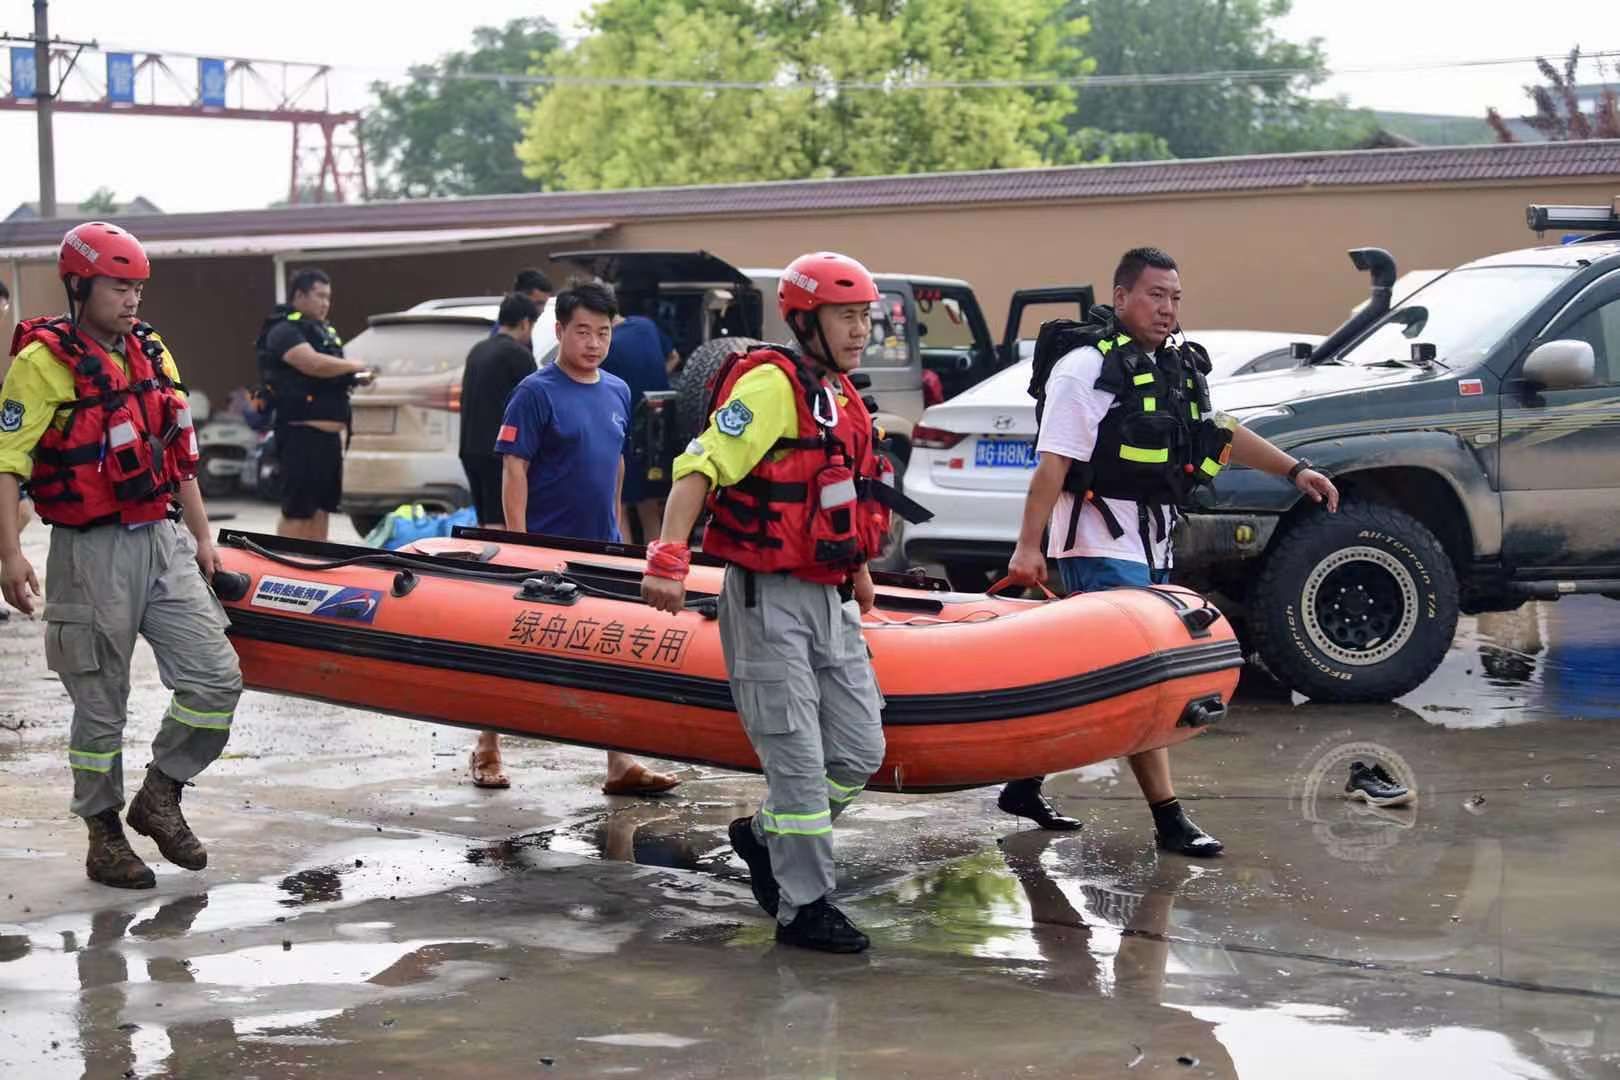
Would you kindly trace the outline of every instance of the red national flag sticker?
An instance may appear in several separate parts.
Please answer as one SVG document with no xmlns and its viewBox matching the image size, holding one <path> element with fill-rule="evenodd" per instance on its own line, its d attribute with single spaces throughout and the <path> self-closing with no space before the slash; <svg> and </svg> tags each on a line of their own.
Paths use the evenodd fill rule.
<svg viewBox="0 0 1620 1080">
<path fill-rule="evenodd" d="M 1481 396 L 1485 393 L 1482 379 L 1462 379 L 1458 381 L 1459 396 Z"/>
<path fill-rule="evenodd" d="M 498 441 L 505 442 L 513 442 L 517 440 L 518 432 L 516 425 L 504 424 L 500 428 L 498 434 Z"/>
</svg>

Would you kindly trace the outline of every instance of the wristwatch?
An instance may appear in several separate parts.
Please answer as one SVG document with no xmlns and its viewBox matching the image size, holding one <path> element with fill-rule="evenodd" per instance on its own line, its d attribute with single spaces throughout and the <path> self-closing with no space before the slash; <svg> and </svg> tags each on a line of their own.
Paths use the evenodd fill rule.
<svg viewBox="0 0 1620 1080">
<path fill-rule="evenodd" d="M 1313 468 L 1312 463 L 1308 459 L 1300 458 L 1295 463 L 1286 476 L 1287 481 L 1292 484 L 1297 482 L 1297 479 L 1300 473 L 1307 469 Z"/>
</svg>

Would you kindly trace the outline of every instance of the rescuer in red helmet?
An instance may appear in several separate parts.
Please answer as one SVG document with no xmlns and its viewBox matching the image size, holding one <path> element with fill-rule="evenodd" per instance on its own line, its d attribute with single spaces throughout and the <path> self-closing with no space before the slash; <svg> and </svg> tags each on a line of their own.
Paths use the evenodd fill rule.
<svg viewBox="0 0 1620 1080">
<path fill-rule="evenodd" d="M 870 942 L 828 899 L 835 885 L 832 830 L 836 816 L 856 798 L 884 757 L 881 699 L 861 630 L 861 614 L 871 609 L 876 592 L 865 562 L 881 550 L 892 506 L 915 512 L 884 480 L 890 466 L 876 453 L 874 423 L 847 374 L 858 366 L 871 338 L 871 305 L 880 298 L 873 277 L 855 259 L 827 252 L 800 256 L 781 274 L 778 305 L 799 346 L 768 345 L 727 359 L 714 378 L 708 426 L 677 460 L 660 539 L 650 545 L 642 592 L 648 604 L 670 613 L 682 612 L 689 555 L 686 542 L 703 508 L 710 510 L 703 549 L 728 563 L 718 609 L 721 635 L 735 705 L 764 771 L 769 791 L 757 814 L 731 822 L 730 843 L 749 867 L 754 897 L 777 920 L 776 941 L 827 952 L 860 953 Z"/>
<path fill-rule="evenodd" d="M 40 591 L 34 569 L 20 550 L 18 511 L 19 484 L 25 484 L 40 519 L 52 526 L 45 590 L 46 658 L 74 702 L 67 757 L 75 783 L 71 807 L 88 825 L 87 876 L 100 883 L 121 888 L 151 888 L 155 876 L 129 845 L 118 815 L 124 804 L 122 750 L 132 655 L 137 634 L 150 644 L 164 682 L 174 691 L 155 738 L 143 785 L 129 806 L 128 824 L 154 841 L 164 858 L 186 869 L 201 870 L 208 855 L 180 812 L 181 787 L 220 756 L 242 686 L 235 652 L 226 639 L 226 618 L 207 581 L 221 567 L 197 483 L 197 439 L 174 359 L 154 329 L 136 317 L 151 265 L 139 241 L 117 226 L 92 221 L 69 230 L 60 249 L 58 268 L 68 296 L 67 315 L 33 318 L 19 323 L 10 348 L 14 358 L 0 390 L 0 587 L 7 603 L 30 615 Z"/>
</svg>

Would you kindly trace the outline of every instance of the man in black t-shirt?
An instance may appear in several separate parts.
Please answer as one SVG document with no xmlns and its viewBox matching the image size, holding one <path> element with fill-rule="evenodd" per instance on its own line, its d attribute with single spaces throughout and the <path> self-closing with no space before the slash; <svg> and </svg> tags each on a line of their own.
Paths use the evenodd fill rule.
<svg viewBox="0 0 1620 1080">
<path fill-rule="evenodd" d="M 532 331 L 541 311 L 529 297 L 515 292 L 506 296 L 499 307 L 497 332 L 471 349 L 465 364 L 461 387 L 461 423 L 459 452 L 480 524 L 497 528 L 505 527 L 502 500 L 503 458 L 494 451 L 508 398 L 519 383 L 538 368 L 531 349 Z"/>
<path fill-rule="evenodd" d="M 265 321 L 256 344 L 260 371 L 274 398 L 276 443 L 283 481 L 282 513 L 277 534 L 319 541 L 327 540 L 329 515 L 340 509 L 344 440 L 350 417 L 349 395 L 354 386 L 369 383 L 370 375 L 360 363 L 343 358 L 342 339 L 328 322 L 332 296 L 331 278 L 313 267 L 296 272 L 289 283 L 290 302 L 277 305 Z"/>
</svg>

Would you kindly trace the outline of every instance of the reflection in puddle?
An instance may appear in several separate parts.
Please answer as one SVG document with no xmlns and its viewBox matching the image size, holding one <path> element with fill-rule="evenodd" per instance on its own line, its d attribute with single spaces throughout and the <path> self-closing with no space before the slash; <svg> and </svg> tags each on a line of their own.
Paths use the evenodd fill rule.
<svg viewBox="0 0 1620 1080">
<path fill-rule="evenodd" d="M 1620 719 L 1620 644 L 1614 600 L 1585 594 L 1553 602 L 1530 602 L 1515 611 L 1486 613 L 1462 620 L 1452 647 L 1435 676 L 1402 700 L 1434 723 L 1448 727 L 1484 727 L 1553 719 Z"/>
</svg>

